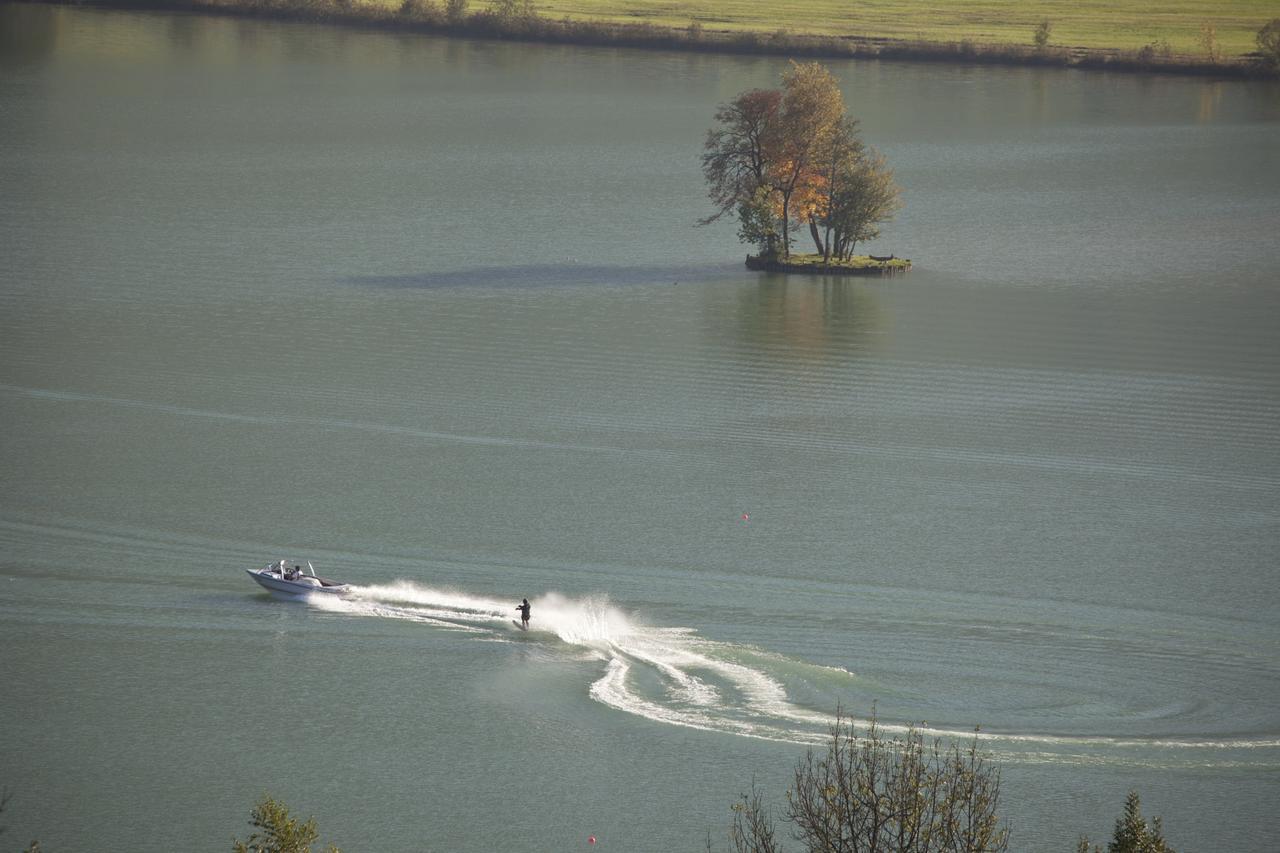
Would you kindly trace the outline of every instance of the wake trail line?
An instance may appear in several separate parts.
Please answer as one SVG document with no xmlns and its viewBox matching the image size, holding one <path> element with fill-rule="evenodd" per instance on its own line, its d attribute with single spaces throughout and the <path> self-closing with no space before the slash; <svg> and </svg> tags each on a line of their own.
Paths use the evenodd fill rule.
<svg viewBox="0 0 1280 853">
<path fill-rule="evenodd" d="M 441 442 L 481 446 L 512 447 L 531 449 L 631 455 L 666 455 L 665 451 L 634 449 L 601 445 L 584 445 L 494 436 L 484 436 L 435 431 L 412 427 L 346 419 L 283 415 L 264 415 L 217 411 L 169 404 L 69 391 L 32 388 L 0 383 L 0 391 L 25 396 L 29 398 L 62 402 L 93 403 L 131 409 L 150 411 L 168 415 L 264 426 L 298 426 L 328 429 L 343 429 Z"/>
<path fill-rule="evenodd" d="M 865 681 L 846 669 L 809 663 L 749 646 L 703 638 L 692 628 L 647 626 L 602 595 L 574 599 L 552 592 L 531 599 L 532 617 L 528 632 L 519 630 L 515 603 L 454 590 L 433 588 L 400 581 L 383 585 L 357 586 L 349 597 L 310 595 L 309 604 L 327 611 L 358 617 L 401 619 L 440 629 L 466 632 L 492 642 L 538 642 L 547 648 L 603 665 L 603 673 L 585 689 L 590 698 L 614 709 L 659 723 L 764 740 L 810 745 L 825 742 L 834 718 L 830 710 L 870 691 Z M 914 728 L 927 737 L 960 743 L 975 738 L 1004 759 L 1029 763 L 1116 764 L 1134 766 L 1280 766 L 1280 738 L 1274 736 L 1225 738 L 1150 737 L 1005 733 L 920 725 Z M 877 721 L 878 728 L 894 736 L 907 732 L 909 725 Z M 802 694 L 825 710 L 808 706 L 796 697 Z M 853 719 L 860 729 L 870 721 Z"/>
</svg>

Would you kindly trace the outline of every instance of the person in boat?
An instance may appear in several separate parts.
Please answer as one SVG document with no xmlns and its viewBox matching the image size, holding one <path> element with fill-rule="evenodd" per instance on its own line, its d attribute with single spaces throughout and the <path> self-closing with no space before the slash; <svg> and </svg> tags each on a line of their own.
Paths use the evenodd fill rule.
<svg viewBox="0 0 1280 853">
<path fill-rule="evenodd" d="M 530 611 L 531 607 L 527 599 L 527 598 L 522 599 L 522 604 L 517 605 L 515 609 L 520 610 L 522 626 L 527 629 L 530 619 Z"/>
</svg>

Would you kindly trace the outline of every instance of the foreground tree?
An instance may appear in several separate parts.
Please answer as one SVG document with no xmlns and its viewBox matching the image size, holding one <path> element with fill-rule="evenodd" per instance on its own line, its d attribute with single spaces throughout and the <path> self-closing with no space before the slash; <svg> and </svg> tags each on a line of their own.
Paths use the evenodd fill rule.
<svg viewBox="0 0 1280 853">
<path fill-rule="evenodd" d="M 1139 794 L 1132 790 L 1128 793 L 1122 816 L 1117 819 L 1112 840 L 1107 846 L 1106 853 L 1176 853 L 1165 841 L 1162 835 L 1161 820 L 1157 817 L 1149 823 L 1142 817 Z M 1102 848 L 1095 846 L 1091 847 L 1087 838 L 1081 836 L 1076 853 L 1102 853 Z"/>
<path fill-rule="evenodd" d="M 819 63 L 792 64 L 780 90 L 751 90 L 720 107 L 715 116 L 719 126 L 708 132 L 701 164 L 716 211 L 705 223 L 736 212 L 740 223 L 739 239 L 759 246 L 766 257 L 788 256 L 792 243 L 792 225 L 807 226 L 818 252 L 827 260 L 848 255 L 857 242 L 877 235 L 876 224 L 888 220 L 900 205 L 899 192 L 882 158 L 864 147 L 855 121 L 846 117 L 844 99 L 833 76 Z"/>
<path fill-rule="evenodd" d="M 824 757 L 817 757 L 811 749 L 798 764 L 782 815 L 791 826 L 791 833 L 809 853 L 981 853 L 1008 849 L 1008 832 L 997 816 L 1000 786 L 999 772 L 978 750 L 977 736 L 966 749 L 957 745 L 945 750 L 937 739 L 928 744 L 913 726 L 901 737 L 886 737 L 873 717 L 861 738 L 838 711 Z M 782 850 L 773 821 L 754 785 L 751 793 L 736 804 L 729 836 L 734 853 L 775 853 Z"/>
<path fill-rule="evenodd" d="M 256 829 L 245 843 L 234 839 L 234 853 L 310 853 L 312 844 L 316 842 L 319 834 L 313 817 L 303 822 L 291 817 L 288 808 L 268 795 L 264 795 L 263 799 L 253 809 L 251 815 L 251 825 Z M 337 848 L 330 846 L 327 853 L 340 853 Z"/>
</svg>

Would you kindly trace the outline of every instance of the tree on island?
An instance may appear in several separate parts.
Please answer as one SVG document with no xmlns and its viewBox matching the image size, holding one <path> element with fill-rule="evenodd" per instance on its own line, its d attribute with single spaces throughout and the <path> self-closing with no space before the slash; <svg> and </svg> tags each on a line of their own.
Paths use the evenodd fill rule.
<svg viewBox="0 0 1280 853">
<path fill-rule="evenodd" d="M 878 226 L 891 218 L 901 206 L 900 192 L 883 157 L 862 142 L 857 121 L 848 117 L 840 88 L 831 73 L 819 63 L 794 64 L 783 76 L 781 90 L 748 90 L 718 109 L 715 116 L 719 126 L 708 131 L 701 162 L 710 197 L 718 209 L 704 224 L 734 213 L 740 223 L 739 239 L 756 246 L 765 258 L 788 257 L 793 242 L 792 225 L 806 227 L 824 263 L 849 258 L 856 243 L 879 236 Z"/>
<path fill-rule="evenodd" d="M 818 254 L 822 255 L 824 263 L 850 258 L 857 243 L 879 237 L 879 224 L 888 221 L 901 206 L 900 192 L 882 155 L 864 145 L 860 138 L 857 121 L 845 118 L 837 127 L 822 153 L 821 168 L 811 179 L 801 215 L 807 223 Z"/>
</svg>

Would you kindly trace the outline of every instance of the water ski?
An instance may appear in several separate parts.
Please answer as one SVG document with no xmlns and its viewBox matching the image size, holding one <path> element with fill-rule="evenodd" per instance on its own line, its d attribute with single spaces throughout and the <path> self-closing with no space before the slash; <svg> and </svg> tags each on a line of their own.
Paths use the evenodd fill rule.
<svg viewBox="0 0 1280 853">
<path fill-rule="evenodd" d="M 514 625 L 522 630 L 528 630 L 527 626 L 521 622 L 517 620 L 512 620 Z"/>
</svg>

